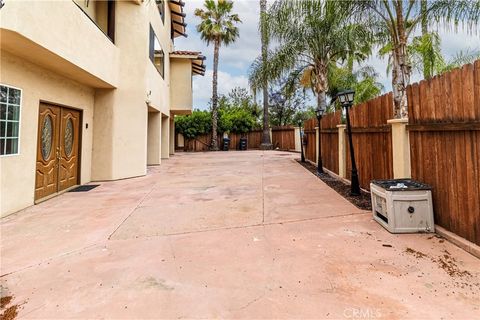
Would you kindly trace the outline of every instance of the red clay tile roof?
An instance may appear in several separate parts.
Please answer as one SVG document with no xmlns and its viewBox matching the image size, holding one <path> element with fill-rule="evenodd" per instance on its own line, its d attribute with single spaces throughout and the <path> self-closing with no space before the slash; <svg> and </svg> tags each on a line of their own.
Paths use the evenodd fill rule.
<svg viewBox="0 0 480 320">
<path fill-rule="evenodd" d="M 177 55 L 200 55 L 201 53 L 202 52 L 192 51 L 174 51 L 170 54 Z"/>
</svg>

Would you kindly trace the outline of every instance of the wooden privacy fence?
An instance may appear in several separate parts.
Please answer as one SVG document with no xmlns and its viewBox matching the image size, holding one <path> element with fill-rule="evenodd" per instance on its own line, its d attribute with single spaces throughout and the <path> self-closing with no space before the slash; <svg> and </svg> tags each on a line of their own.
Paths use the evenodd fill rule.
<svg viewBox="0 0 480 320">
<path fill-rule="evenodd" d="M 407 90 L 409 105 L 409 123 L 407 127 L 410 137 L 411 164 L 412 178 L 429 183 L 433 188 L 433 199 L 435 219 L 437 224 L 465 238 L 470 241 L 480 245 L 480 59 L 474 65 L 470 64 L 440 76 L 409 86 Z"/>
<path fill-rule="evenodd" d="M 328 114 L 323 117 L 321 121 L 321 135 L 320 133 L 321 140 L 322 158 L 323 166 L 333 172 L 337 174 L 339 173 L 339 165 L 338 130 L 337 125 L 341 124 L 341 111 L 336 111 L 338 112 Z"/>
<path fill-rule="evenodd" d="M 350 110 L 350 116 L 352 128 L 352 137 L 361 187 L 368 190 L 371 180 L 393 178 L 393 165 L 391 129 L 387 121 L 393 117 L 393 101 L 390 93 L 356 106 Z M 342 110 L 324 116 L 321 121 L 321 135 L 322 161 L 325 168 L 337 174 L 340 174 L 339 151 L 339 130 L 337 126 L 342 123 Z M 316 135 L 315 128 L 317 124 L 316 117 L 305 121 L 305 134 L 307 135 L 306 158 L 312 162 L 316 162 Z M 346 174 L 345 178 L 350 179 L 351 175 L 351 165 L 348 139 L 344 131 L 345 146 Z"/>
<path fill-rule="evenodd" d="M 316 151 L 317 147 L 316 136 L 316 130 L 317 120 L 314 118 L 313 118 L 306 120 L 304 123 L 304 140 L 306 143 L 304 146 L 304 150 L 305 158 L 310 161 L 312 162 L 316 162 Z"/>
<path fill-rule="evenodd" d="M 276 127 L 272 128 L 272 143 L 275 148 L 279 148 L 281 150 L 285 150 L 290 151 L 295 150 L 295 128 L 290 126 L 284 126 L 280 127 Z M 211 142 L 211 134 L 205 134 L 193 139 L 185 139 L 183 150 L 186 151 L 193 151 L 200 152 L 209 150 Z M 247 149 L 259 149 L 262 140 L 263 130 L 254 130 L 244 134 L 247 138 Z M 238 150 L 240 139 L 243 135 L 239 133 L 229 133 L 230 142 L 230 146 L 229 150 Z M 218 135 L 219 148 L 223 145 L 223 136 Z"/>
<path fill-rule="evenodd" d="M 210 150 L 211 140 L 211 134 L 206 134 L 198 136 L 194 139 L 185 139 L 184 146 L 184 151 L 191 152 L 202 152 Z M 262 130 L 255 130 L 244 134 L 247 138 L 247 149 L 258 149 L 261 143 L 262 135 Z M 234 150 L 239 149 L 239 145 L 240 139 L 242 135 L 238 133 L 229 133 L 230 143 L 229 150 Z M 219 148 L 221 149 L 223 144 L 223 136 L 219 135 L 217 140 Z"/>
<path fill-rule="evenodd" d="M 393 178 L 393 164 L 391 127 L 386 121 L 393 118 L 393 101 L 392 94 L 388 93 L 364 103 L 357 105 L 350 109 L 350 118 L 352 129 L 352 136 L 359 179 L 362 188 L 369 190 L 370 181 L 376 179 L 389 179 Z M 351 167 L 349 143 L 348 138 L 346 138 L 346 175 L 347 179 L 351 180 Z"/>
<path fill-rule="evenodd" d="M 278 148 L 281 150 L 287 150 L 285 151 L 295 150 L 295 131 L 294 127 L 290 126 L 279 126 L 272 128 L 272 142 L 274 149 Z"/>
<path fill-rule="evenodd" d="M 400 120 L 388 122 L 393 116 L 393 101 L 391 92 L 362 104 L 354 106 L 350 111 L 354 147 L 360 183 L 362 188 L 369 189 L 370 180 L 410 177 L 426 183 L 432 186 L 432 190 L 435 220 L 437 224 L 480 246 L 480 60 L 474 63 L 419 83 L 408 86 L 407 90 L 409 117 L 408 122 Z M 340 113 L 325 116 L 322 122 L 321 138 L 322 142 L 322 157 L 324 166 L 344 178 L 351 179 L 351 166 L 348 137 L 346 130 L 340 129 L 336 135 L 333 130 L 340 122 Z M 305 122 L 305 133 L 308 142 L 305 149 L 307 159 L 316 163 L 316 119 L 310 119 Z M 394 145 L 398 153 L 395 155 Z"/>
</svg>

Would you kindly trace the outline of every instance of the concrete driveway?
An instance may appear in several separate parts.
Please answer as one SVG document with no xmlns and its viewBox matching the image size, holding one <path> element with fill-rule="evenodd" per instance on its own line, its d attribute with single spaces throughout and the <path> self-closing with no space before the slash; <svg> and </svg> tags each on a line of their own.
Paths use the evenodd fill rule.
<svg viewBox="0 0 480 320">
<path fill-rule="evenodd" d="M 1 275 L 2 295 L 14 295 L 13 304 L 18 304 L 20 318 L 262 318 L 373 319 L 427 318 L 478 319 L 480 314 L 480 261 L 448 242 L 430 235 L 392 235 L 372 220 L 370 213 L 357 209 L 296 162 L 297 154 L 277 152 L 248 151 L 244 152 L 192 153 L 179 154 L 158 167 L 151 167 L 146 177 L 104 183 L 89 192 L 65 194 L 1 220 Z"/>
</svg>

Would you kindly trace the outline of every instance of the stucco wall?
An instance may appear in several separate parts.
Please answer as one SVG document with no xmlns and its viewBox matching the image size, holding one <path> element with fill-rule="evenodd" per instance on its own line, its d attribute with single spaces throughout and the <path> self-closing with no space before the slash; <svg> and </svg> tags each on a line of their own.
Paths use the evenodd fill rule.
<svg viewBox="0 0 480 320">
<path fill-rule="evenodd" d="M 41 47 L 45 48 L 53 54 L 66 60 L 72 64 L 115 87 L 118 79 L 118 69 L 117 48 L 73 1 L 33 1 L 23 0 L 21 1 L 6 1 L 5 5 L 0 11 L 0 25 L 2 29 L 9 30 L 21 35 Z M 18 46 L 19 42 L 15 40 L 9 51 L 17 49 L 16 55 L 26 57 L 40 65 L 51 68 L 55 68 L 55 64 L 51 64 L 51 57 L 44 59 L 35 55 L 29 56 L 30 50 Z M 68 73 L 72 70 L 63 70 L 67 66 L 63 66 L 56 71 L 62 74 L 62 72 Z M 128 24 L 128 20 L 116 25 Z M 74 77 L 75 73 L 69 75 Z"/>
<path fill-rule="evenodd" d="M 148 112 L 147 99 L 150 103 L 150 107 L 169 115 L 169 87 L 170 71 L 168 54 L 172 49 L 168 25 L 163 26 L 155 2 L 145 2 L 139 6 L 132 2 L 117 2 L 116 11 L 116 45 L 119 49 L 119 77 L 117 89 L 99 91 L 96 96 L 95 107 L 95 131 L 92 180 L 108 180 L 132 177 L 146 174 L 147 154 Z M 149 31 L 151 23 L 166 55 L 165 73 L 163 79 L 149 58 Z"/>
<path fill-rule="evenodd" d="M 71 107 L 76 109 L 83 110 L 81 161 L 81 184 L 90 181 L 93 126 L 94 90 L 71 80 L 67 79 L 41 67 L 35 65 L 5 51 L 1 51 L 1 61 L 0 80 L 2 84 L 13 86 L 22 89 L 22 98 L 20 128 L 20 154 L 0 157 L 1 180 L 0 185 L 0 211 L 2 216 L 16 211 L 34 203 L 34 194 L 38 121 L 38 115 L 40 100 Z M 85 123 L 89 123 L 89 129 L 85 128 Z"/>
<path fill-rule="evenodd" d="M 171 107 L 171 111 L 191 111 L 192 107 L 193 100 L 192 93 L 192 83 L 191 60 L 179 58 L 176 58 L 171 61 Z"/>
<path fill-rule="evenodd" d="M 139 4 L 129 1 L 116 1 L 115 45 L 111 42 L 85 14 L 71 1 L 7 1 L 0 13 L 0 22 L 2 39 L 1 82 L 23 89 L 20 156 L 2 157 L 0 164 L 1 178 L 0 207 L 3 215 L 33 204 L 34 194 L 39 101 L 42 100 L 83 110 L 81 168 L 81 182 L 122 179 L 146 174 L 148 131 L 148 109 L 167 116 L 162 123 L 162 119 L 152 135 L 157 140 L 158 156 L 169 157 L 170 115 L 170 80 L 171 71 L 169 55 L 173 48 L 170 36 L 170 10 L 166 7 L 165 23 L 162 23 L 155 1 L 145 1 Z M 165 53 L 165 71 L 163 79 L 149 59 L 149 31 L 151 24 Z M 186 73 L 191 78 L 190 65 L 187 70 L 177 70 Z M 85 128 L 87 122 L 90 128 Z"/>
</svg>

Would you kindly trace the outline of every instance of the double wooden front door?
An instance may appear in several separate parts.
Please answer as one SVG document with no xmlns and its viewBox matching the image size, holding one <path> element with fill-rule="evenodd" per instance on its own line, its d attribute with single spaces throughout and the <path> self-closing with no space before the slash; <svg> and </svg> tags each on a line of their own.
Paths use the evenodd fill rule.
<svg viewBox="0 0 480 320">
<path fill-rule="evenodd" d="M 39 113 L 37 153 L 36 171 L 35 200 L 40 199 L 78 184 L 79 144 L 80 111 L 78 111 L 49 104 L 41 103 Z"/>
</svg>

